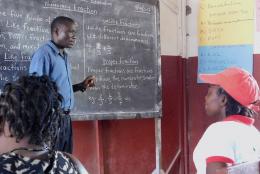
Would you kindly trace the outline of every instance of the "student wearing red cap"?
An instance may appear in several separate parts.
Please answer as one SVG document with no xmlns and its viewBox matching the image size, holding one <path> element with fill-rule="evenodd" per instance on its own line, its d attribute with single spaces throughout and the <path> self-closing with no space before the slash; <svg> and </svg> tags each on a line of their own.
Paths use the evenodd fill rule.
<svg viewBox="0 0 260 174">
<path fill-rule="evenodd" d="M 216 74 L 200 74 L 199 77 L 205 82 L 211 84 L 205 97 L 205 109 L 207 115 L 220 117 L 223 119 L 209 126 L 199 141 L 193 153 L 193 160 L 198 174 L 213 174 L 219 169 L 231 165 L 258 159 L 260 156 L 260 132 L 253 126 L 254 120 L 253 118 L 258 110 L 258 106 L 256 106 L 259 100 L 259 87 L 253 76 L 243 69 L 232 67 L 233 68 L 228 68 L 221 72 Z"/>
</svg>

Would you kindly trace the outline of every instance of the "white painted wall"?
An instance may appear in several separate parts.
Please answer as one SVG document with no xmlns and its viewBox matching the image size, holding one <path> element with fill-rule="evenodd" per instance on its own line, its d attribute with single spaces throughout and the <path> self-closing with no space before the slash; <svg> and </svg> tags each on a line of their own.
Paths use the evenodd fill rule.
<svg viewBox="0 0 260 174">
<path fill-rule="evenodd" d="M 199 0 L 187 0 L 187 5 L 191 7 L 191 14 L 190 14 L 186 17 L 187 21 L 187 57 L 199 56 L 198 55 L 198 24 L 197 26 L 198 18 Z"/>
<path fill-rule="evenodd" d="M 186 3 L 185 1 L 181 0 L 160 0 L 160 27 L 161 49 L 161 55 L 169 55 L 186 57 L 186 36 L 185 38 L 186 31 L 184 11 Z"/>
</svg>

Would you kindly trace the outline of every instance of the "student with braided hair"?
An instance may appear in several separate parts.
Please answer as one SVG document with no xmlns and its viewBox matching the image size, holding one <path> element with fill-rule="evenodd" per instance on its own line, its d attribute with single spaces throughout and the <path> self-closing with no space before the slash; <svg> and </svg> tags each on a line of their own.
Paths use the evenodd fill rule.
<svg viewBox="0 0 260 174">
<path fill-rule="evenodd" d="M 4 87 L 3 91 L 0 96 L 0 173 L 8 174 L 15 173 L 25 174 L 54 173 L 66 173 L 77 174 L 79 173 L 86 174 L 87 172 L 79 161 L 71 155 L 64 152 L 56 151 L 52 150 L 54 140 L 57 135 L 62 110 L 61 107 L 61 96 L 57 91 L 56 85 L 46 76 L 42 76 L 38 77 L 33 75 L 31 76 L 26 76 L 20 77 L 15 83 L 7 83 Z"/>
</svg>

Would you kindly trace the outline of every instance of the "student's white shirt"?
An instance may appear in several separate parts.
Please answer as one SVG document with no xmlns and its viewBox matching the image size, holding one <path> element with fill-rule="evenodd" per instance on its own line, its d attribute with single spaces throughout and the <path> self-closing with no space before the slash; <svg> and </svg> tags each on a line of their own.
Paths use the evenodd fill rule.
<svg viewBox="0 0 260 174">
<path fill-rule="evenodd" d="M 260 157 L 260 133 L 253 125 L 254 119 L 239 115 L 232 115 L 220 122 L 216 122 L 209 126 L 198 143 L 193 153 L 193 159 L 195 166 L 197 170 L 197 174 L 206 174 L 206 164 L 212 162 L 224 162 L 230 165 L 255 160 Z"/>
</svg>

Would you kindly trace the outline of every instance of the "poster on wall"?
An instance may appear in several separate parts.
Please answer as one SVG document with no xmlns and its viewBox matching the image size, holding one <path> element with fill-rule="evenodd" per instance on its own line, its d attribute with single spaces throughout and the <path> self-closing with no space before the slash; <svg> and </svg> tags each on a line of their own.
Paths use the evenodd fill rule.
<svg viewBox="0 0 260 174">
<path fill-rule="evenodd" d="M 199 35 L 198 74 L 205 73 L 215 73 L 223 70 L 228 67 L 235 66 L 243 68 L 252 73 L 253 63 L 253 49 L 254 35 L 253 37 L 254 29 L 254 2 L 256 1 L 250 0 L 245 1 L 243 0 L 228 0 L 224 1 L 214 0 L 200 0 L 199 23 Z M 197 82 L 201 82 L 199 78 Z"/>
</svg>

